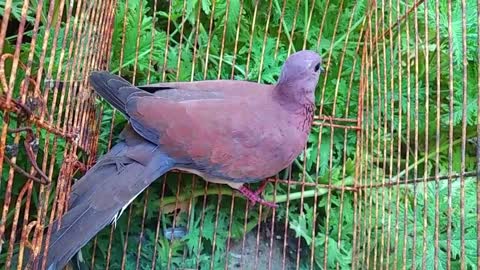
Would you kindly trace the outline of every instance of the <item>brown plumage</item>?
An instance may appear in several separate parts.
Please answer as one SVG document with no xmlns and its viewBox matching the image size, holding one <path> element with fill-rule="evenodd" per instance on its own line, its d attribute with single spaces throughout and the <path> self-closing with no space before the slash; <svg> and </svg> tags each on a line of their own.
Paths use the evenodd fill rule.
<svg viewBox="0 0 480 270">
<path fill-rule="evenodd" d="M 274 86 L 242 83 L 233 85 L 229 90 L 234 90 L 229 94 L 217 95 L 211 98 L 198 100 L 171 101 L 167 98 L 157 96 L 163 92 L 153 96 L 132 97 L 127 104 L 127 111 L 131 118 L 135 119 L 134 128 L 143 129 L 151 129 L 160 136 L 154 139 L 160 147 L 171 157 L 191 160 L 194 166 L 203 166 L 209 171 L 216 167 L 218 171 L 212 172 L 217 176 L 240 182 L 262 179 L 274 175 L 280 170 L 288 166 L 300 152 L 304 145 L 309 132 L 313 114 L 307 113 L 313 110 L 313 103 L 309 103 L 293 108 L 283 105 L 276 100 L 280 98 Z M 184 91 L 180 88 L 175 91 Z"/>
</svg>

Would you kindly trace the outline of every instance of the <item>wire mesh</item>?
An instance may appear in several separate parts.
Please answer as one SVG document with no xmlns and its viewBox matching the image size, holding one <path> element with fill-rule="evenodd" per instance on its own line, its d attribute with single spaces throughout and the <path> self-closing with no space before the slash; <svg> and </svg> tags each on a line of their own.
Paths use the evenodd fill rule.
<svg viewBox="0 0 480 270">
<path fill-rule="evenodd" d="M 468 11 L 466 1 L 419 1 L 408 4 L 398 1 L 382 1 L 367 18 L 368 29 L 365 68 L 366 85 L 365 100 L 366 113 L 363 119 L 364 143 L 360 151 L 371 156 L 362 160 L 360 167 L 360 187 L 365 191 L 359 192 L 358 211 L 364 213 L 357 218 L 360 233 L 356 253 L 356 265 L 378 268 L 386 266 L 393 268 L 476 269 L 479 264 L 474 250 L 478 250 L 478 231 L 473 224 L 478 221 L 474 194 L 478 193 L 475 185 L 477 164 L 468 162 L 468 151 L 479 147 L 470 138 L 477 136 L 474 128 L 477 117 L 469 112 L 478 111 L 470 106 L 478 100 L 478 75 L 470 73 L 477 69 L 475 62 L 470 60 L 468 55 L 478 53 L 478 43 L 475 39 L 478 33 L 478 7 L 472 6 Z"/>
<path fill-rule="evenodd" d="M 0 0 L 2 19 L 0 34 L 0 105 L 2 122 L 0 138 L 0 191 L 2 206 L 0 229 L 0 266 L 6 269 L 20 268 L 29 253 L 37 256 L 42 245 L 48 245 L 52 228 L 47 226 L 66 211 L 71 184 L 114 144 L 126 120 L 107 104 L 97 99 L 86 79 L 91 70 L 106 69 L 138 85 L 163 81 L 192 81 L 208 79 L 235 79 L 274 83 L 286 56 L 301 49 L 314 49 L 324 57 L 325 68 L 316 95 L 317 108 L 311 135 L 303 153 L 291 166 L 270 179 L 264 197 L 279 204 L 280 208 L 251 207 L 230 188 L 206 183 L 198 177 L 177 171 L 166 174 L 138 197 L 114 226 L 106 228 L 87 244 L 73 260 L 78 265 L 95 269 L 408 269 L 479 269 L 480 188 L 480 111 L 480 50 L 480 1 L 468 0 L 433 1 L 365 0 L 280 0 L 257 1 L 229 0 L 166 1 L 150 0 L 89 1 L 55 0 L 46 1 Z"/>
</svg>

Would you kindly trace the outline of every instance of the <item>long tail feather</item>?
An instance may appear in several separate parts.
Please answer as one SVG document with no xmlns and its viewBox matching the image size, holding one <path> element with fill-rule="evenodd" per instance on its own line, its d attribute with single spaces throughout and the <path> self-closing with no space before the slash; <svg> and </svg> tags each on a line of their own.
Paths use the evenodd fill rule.
<svg viewBox="0 0 480 270">
<path fill-rule="evenodd" d="M 117 218 L 120 214 L 135 198 L 139 194 L 155 180 L 173 167 L 173 161 L 151 144 L 147 143 L 134 146 L 128 146 L 122 142 L 116 146 L 106 155 L 81 179 L 73 186 L 70 204 L 72 208 L 68 210 L 61 220 L 56 220 L 51 226 L 52 232 L 48 248 L 43 250 L 40 257 L 35 260 L 36 267 L 42 265 L 45 254 L 47 269 L 62 269 L 73 256 L 91 239 L 102 229 Z M 141 157 L 137 159 L 140 153 Z"/>
</svg>

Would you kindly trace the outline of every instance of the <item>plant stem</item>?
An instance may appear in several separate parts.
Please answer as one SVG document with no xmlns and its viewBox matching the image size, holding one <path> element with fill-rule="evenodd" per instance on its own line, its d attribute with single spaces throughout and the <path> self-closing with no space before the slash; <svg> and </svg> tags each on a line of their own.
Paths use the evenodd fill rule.
<svg viewBox="0 0 480 270">
<path fill-rule="evenodd" d="M 436 155 L 437 151 L 436 150 L 431 152 L 427 155 L 418 160 L 399 173 L 389 181 L 391 182 L 395 182 L 401 177 L 406 174 L 407 171 L 411 170 L 415 167 L 429 159 L 434 157 Z M 443 144 L 439 147 L 438 152 L 442 152 L 448 149 L 449 145 L 450 144 L 447 143 Z M 462 138 L 459 138 L 459 139 L 452 141 L 452 147 L 457 144 L 458 144 L 462 142 Z M 471 134 L 467 134 L 467 138 L 473 136 L 475 136 L 476 132 L 472 132 Z"/>
<path fill-rule="evenodd" d="M 169 35 L 172 37 L 182 28 L 183 24 L 187 21 L 189 16 L 190 16 L 190 13 L 187 14 L 186 13 L 184 18 L 178 26 L 175 22 L 176 21 L 172 21 L 175 26 L 175 30 Z M 164 16 L 162 17 L 168 18 L 168 15 L 164 15 L 166 14 L 159 13 L 160 16 Z"/>
<path fill-rule="evenodd" d="M 226 58 L 221 58 L 222 62 L 227 64 L 233 67 L 237 70 L 243 75 L 241 76 L 245 76 L 245 71 L 238 66 L 233 64 L 233 63 L 227 60 L 224 59 Z M 219 57 L 215 55 L 210 54 L 209 57 L 210 57 L 219 61 L 220 61 L 220 57 Z"/>
<path fill-rule="evenodd" d="M 286 35 L 288 40 L 290 44 L 293 44 L 293 42 L 289 34 L 290 31 L 289 30 L 285 22 L 285 20 L 282 20 L 282 24 L 284 29 L 285 35 Z M 280 6 L 278 2 L 278 0 L 274 0 L 275 6 L 279 15 L 280 17 L 282 13 Z M 295 49 L 293 45 L 292 48 L 293 52 L 295 52 Z"/>
<path fill-rule="evenodd" d="M 294 162 L 297 167 L 303 171 L 303 167 L 299 161 L 297 160 L 299 159 L 295 159 Z M 313 178 L 306 172 L 304 174 L 308 181 L 311 182 L 315 182 Z"/>
<path fill-rule="evenodd" d="M 332 48 L 336 48 L 347 36 L 348 35 L 356 29 L 357 27 L 365 22 L 366 18 L 367 17 L 363 16 L 350 28 L 349 27 L 349 31 L 340 36 L 336 40 L 332 47 Z M 329 51 L 325 51 L 322 55 L 322 57 L 326 57 L 328 52 Z"/>
<path fill-rule="evenodd" d="M 122 69 L 127 66 L 134 63 L 135 61 L 135 59 L 140 59 L 140 58 L 145 56 L 151 53 L 151 48 L 149 48 L 149 49 L 142 53 L 137 56 L 139 57 L 135 57 L 128 61 L 122 64 L 122 66 L 116 68 L 111 71 L 111 73 L 116 73 L 121 69 Z"/>
<path fill-rule="evenodd" d="M 287 200 L 291 201 L 294 200 L 298 200 L 302 198 L 310 198 L 315 196 L 315 189 L 309 189 L 302 192 L 297 192 L 289 194 L 279 195 L 278 194 L 275 198 L 275 202 L 277 203 L 286 202 Z M 329 191 L 325 188 L 317 188 L 317 196 L 319 196 L 327 193 Z M 273 195 L 267 195 L 266 197 L 265 195 L 265 200 L 269 201 L 273 200 Z"/>
<path fill-rule="evenodd" d="M 223 187 L 221 188 L 213 188 L 209 189 L 205 192 L 204 188 L 194 190 L 190 192 L 184 192 L 183 194 L 179 194 L 178 199 L 178 201 L 186 201 L 191 198 L 199 197 L 205 195 L 225 195 L 232 196 L 234 190 L 233 190 L 229 188 Z M 176 196 L 170 196 L 168 197 L 164 197 L 160 205 L 162 207 L 176 202 L 177 198 Z"/>
<path fill-rule="evenodd" d="M 200 189 L 197 189 L 191 192 L 187 192 L 182 194 L 178 196 L 178 201 L 181 202 L 189 200 L 189 199 L 206 195 L 223 195 L 232 196 L 236 191 L 232 189 L 224 187 L 214 188 L 209 189 L 205 192 L 204 188 Z M 286 202 L 288 200 L 297 200 L 302 198 L 309 198 L 315 196 L 315 189 L 309 189 L 302 192 L 297 192 L 289 194 L 279 195 L 275 196 L 275 202 L 278 203 Z M 168 197 L 164 197 L 162 202 L 160 206 L 163 207 L 167 205 L 175 203 L 177 200 L 177 196 L 170 196 Z M 322 195 L 327 193 L 328 189 L 324 188 L 317 187 L 317 195 Z M 274 200 L 273 195 L 268 195 L 264 197 L 266 201 L 270 201 Z"/>
</svg>

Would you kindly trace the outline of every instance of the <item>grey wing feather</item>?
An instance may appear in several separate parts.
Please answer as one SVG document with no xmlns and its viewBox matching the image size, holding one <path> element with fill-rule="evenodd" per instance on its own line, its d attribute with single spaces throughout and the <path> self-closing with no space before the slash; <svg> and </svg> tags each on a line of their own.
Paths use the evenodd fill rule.
<svg viewBox="0 0 480 270">
<path fill-rule="evenodd" d="M 122 112 L 124 115 L 128 115 L 125 109 L 125 105 L 129 96 L 134 93 L 140 92 L 144 92 L 146 94 L 150 94 L 134 86 L 124 79 L 120 77 L 105 71 L 99 71 L 97 72 L 92 72 L 89 78 L 90 82 L 98 94 L 118 110 Z"/>
<path fill-rule="evenodd" d="M 159 135 L 153 130 L 143 125 L 134 119 L 130 117 L 127 111 L 126 106 L 127 103 L 132 96 L 153 96 L 153 95 L 134 86 L 123 78 L 105 71 L 100 71 L 98 72 L 92 72 L 89 79 L 96 92 L 103 98 L 118 110 L 128 117 L 135 131 L 145 139 L 153 143 L 158 143 Z"/>
</svg>

